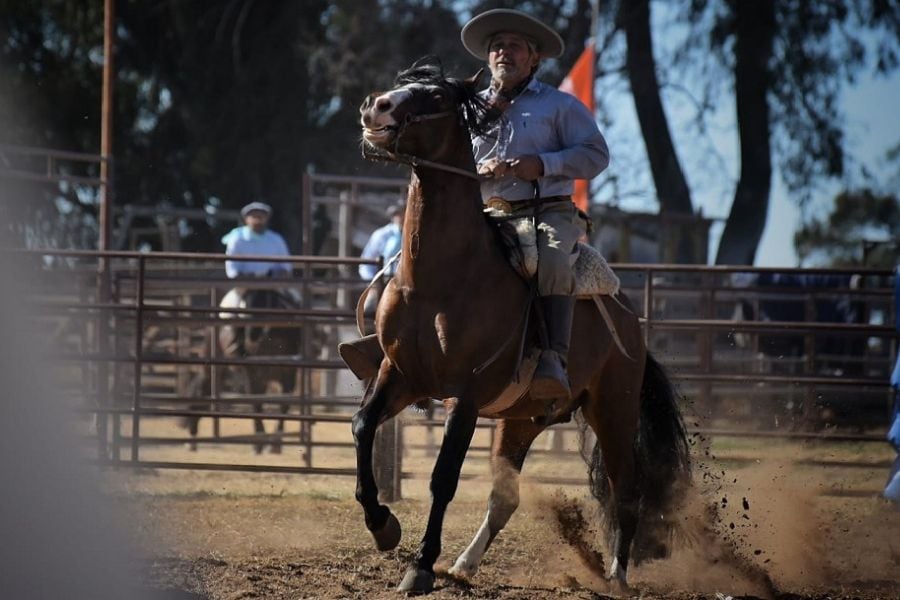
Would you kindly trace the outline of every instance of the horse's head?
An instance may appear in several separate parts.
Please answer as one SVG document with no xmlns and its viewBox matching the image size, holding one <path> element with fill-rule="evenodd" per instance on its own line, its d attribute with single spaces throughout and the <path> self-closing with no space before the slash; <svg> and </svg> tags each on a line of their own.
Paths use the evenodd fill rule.
<svg viewBox="0 0 900 600">
<path fill-rule="evenodd" d="M 484 103 L 477 95 L 475 87 L 479 74 L 468 80 L 446 79 L 439 65 L 415 65 L 397 75 L 392 91 L 371 93 L 360 107 L 363 142 L 377 150 L 435 160 L 444 158 L 447 152 L 455 147 L 462 135 L 468 140 L 468 127 L 480 127 L 488 111 Z"/>
</svg>

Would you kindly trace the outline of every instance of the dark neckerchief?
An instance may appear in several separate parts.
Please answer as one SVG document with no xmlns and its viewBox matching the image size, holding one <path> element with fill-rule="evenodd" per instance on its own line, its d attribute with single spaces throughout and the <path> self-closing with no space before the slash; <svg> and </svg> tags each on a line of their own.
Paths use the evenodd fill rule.
<svg viewBox="0 0 900 600">
<path fill-rule="evenodd" d="M 509 90 L 504 90 L 498 85 L 494 86 L 497 82 L 494 80 L 491 81 L 490 103 L 500 109 L 505 111 L 508 106 L 517 96 L 521 94 L 533 79 L 533 74 L 529 76 L 513 88 Z"/>
</svg>

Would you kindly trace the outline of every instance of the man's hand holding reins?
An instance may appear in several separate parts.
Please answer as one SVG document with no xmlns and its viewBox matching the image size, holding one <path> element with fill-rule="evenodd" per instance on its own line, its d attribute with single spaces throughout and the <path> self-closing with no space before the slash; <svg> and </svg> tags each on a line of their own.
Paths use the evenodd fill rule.
<svg viewBox="0 0 900 600">
<path fill-rule="evenodd" d="M 478 174 L 487 178 L 500 178 L 510 175 L 528 181 L 534 181 L 543 175 L 544 168 L 540 157 L 536 155 L 525 155 L 514 159 L 505 160 L 491 159 L 482 163 L 478 167 Z"/>
</svg>

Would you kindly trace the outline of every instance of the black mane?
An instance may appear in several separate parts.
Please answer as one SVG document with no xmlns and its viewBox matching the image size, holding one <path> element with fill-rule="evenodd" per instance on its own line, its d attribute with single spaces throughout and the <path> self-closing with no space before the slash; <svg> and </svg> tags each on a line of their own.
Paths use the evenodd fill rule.
<svg viewBox="0 0 900 600">
<path fill-rule="evenodd" d="M 500 116 L 500 112 L 490 107 L 486 100 L 479 96 L 474 87 L 459 79 L 446 77 L 440 60 L 433 56 L 427 56 L 416 61 L 413 65 L 397 74 L 394 82 L 397 87 L 415 83 L 433 86 L 439 86 L 450 92 L 458 105 L 462 108 L 464 119 L 471 133 L 482 136 L 488 135 L 492 128 L 492 123 Z"/>
</svg>

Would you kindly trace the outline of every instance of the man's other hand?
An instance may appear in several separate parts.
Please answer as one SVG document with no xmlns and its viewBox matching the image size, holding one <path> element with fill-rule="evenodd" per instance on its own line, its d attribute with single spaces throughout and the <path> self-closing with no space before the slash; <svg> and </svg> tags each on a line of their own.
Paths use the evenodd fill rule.
<svg viewBox="0 0 900 600">
<path fill-rule="evenodd" d="M 509 166 L 516 177 L 528 181 L 532 181 L 536 180 L 543 175 L 544 169 L 543 163 L 539 156 L 535 155 L 525 155 L 509 161 Z"/>
</svg>

